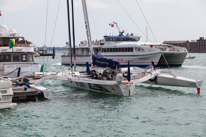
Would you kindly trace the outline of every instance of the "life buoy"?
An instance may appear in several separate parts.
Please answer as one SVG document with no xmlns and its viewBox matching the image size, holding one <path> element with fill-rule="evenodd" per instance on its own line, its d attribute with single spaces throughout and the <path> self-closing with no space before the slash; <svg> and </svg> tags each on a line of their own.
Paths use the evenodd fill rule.
<svg viewBox="0 0 206 137">
<path fill-rule="evenodd" d="M 144 49 L 142 47 L 141 52 L 144 52 Z"/>
</svg>

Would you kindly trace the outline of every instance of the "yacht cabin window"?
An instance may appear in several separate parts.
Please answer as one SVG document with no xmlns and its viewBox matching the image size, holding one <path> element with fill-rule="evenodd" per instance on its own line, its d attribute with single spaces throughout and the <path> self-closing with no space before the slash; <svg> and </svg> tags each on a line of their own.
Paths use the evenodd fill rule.
<svg viewBox="0 0 206 137">
<path fill-rule="evenodd" d="M 33 62 L 32 55 L 33 54 L 28 54 L 28 62 Z"/>
<path fill-rule="evenodd" d="M 11 55 L 0 55 L 0 62 L 10 62 L 11 60 Z"/>
<path fill-rule="evenodd" d="M 18 55 L 13 55 L 13 62 L 20 62 L 20 56 Z"/>
<path fill-rule="evenodd" d="M 26 62 L 27 60 L 26 55 L 24 53 L 22 56 L 22 62 Z"/>
</svg>

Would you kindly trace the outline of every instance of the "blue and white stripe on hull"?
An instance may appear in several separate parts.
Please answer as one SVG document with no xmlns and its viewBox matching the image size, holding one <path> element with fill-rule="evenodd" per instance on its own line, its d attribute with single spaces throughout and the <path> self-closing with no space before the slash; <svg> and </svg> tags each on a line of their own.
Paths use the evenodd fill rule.
<svg viewBox="0 0 206 137">
<path fill-rule="evenodd" d="M 130 64 L 130 67 L 141 67 L 144 68 L 144 67 L 150 66 L 148 65 L 149 63 L 148 64 L 142 64 L 141 65 L 139 64 L 137 65 L 137 64 Z M 120 67 L 128 67 L 128 65 L 127 64 L 120 64 Z M 62 65 L 64 65 L 64 66 L 70 66 L 70 64 L 69 63 L 62 63 Z M 86 63 L 85 64 L 76 64 L 77 66 L 86 66 Z M 155 68 L 157 66 L 157 63 L 155 63 Z M 73 65 L 75 65 L 73 64 Z M 150 64 L 151 64 L 151 63 Z M 91 66 L 91 65 L 90 65 Z"/>
</svg>

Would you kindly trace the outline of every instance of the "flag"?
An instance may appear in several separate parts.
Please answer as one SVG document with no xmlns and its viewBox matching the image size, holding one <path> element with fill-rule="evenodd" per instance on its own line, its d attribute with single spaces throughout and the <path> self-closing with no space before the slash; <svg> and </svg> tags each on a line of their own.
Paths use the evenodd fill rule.
<svg viewBox="0 0 206 137">
<path fill-rule="evenodd" d="M 1 9 L 0 11 L 0 17 L 1 15 Z"/>
<path fill-rule="evenodd" d="M 13 40 L 11 40 L 9 41 L 10 47 L 8 48 L 12 48 L 14 45 L 14 44 Z"/>
<path fill-rule="evenodd" d="M 109 26 L 114 27 L 114 24 L 111 24 L 110 22 Z"/>
<path fill-rule="evenodd" d="M 41 67 L 40 72 L 43 72 L 44 70 L 44 63 Z"/>
<path fill-rule="evenodd" d="M 15 47 L 15 39 L 12 39 L 14 45 Z"/>
</svg>

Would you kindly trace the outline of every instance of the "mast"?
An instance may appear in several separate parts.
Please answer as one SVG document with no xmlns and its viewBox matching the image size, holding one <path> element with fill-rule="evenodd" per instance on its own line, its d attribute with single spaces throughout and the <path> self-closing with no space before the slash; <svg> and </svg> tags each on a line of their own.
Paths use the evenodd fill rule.
<svg viewBox="0 0 206 137">
<path fill-rule="evenodd" d="M 113 21 L 114 25 L 115 23 L 119 31 L 120 34 L 121 32 L 117 23 L 118 22 Z"/>
<path fill-rule="evenodd" d="M 71 70 L 73 73 L 72 64 L 72 54 L 71 41 L 71 37 L 70 33 L 71 35 L 70 30 L 70 18 L 69 14 L 70 16 L 69 11 L 69 0 L 67 0 L 67 7 L 68 21 L 68 32 L 69 40 L 70 54 L 70 64 Z"/>
<path fill-rule="evenodd" d="M 74 71 L 76 71 L 76 62 L 75 49 L 75 34 L 74 21 L 74 11 L 73 4 L 73 0 L 71 0 L 72 10 L 72 22 L 73 36 L 73 50 L 74 64 Z"/>
<path fill-rule="evenodd" d="M 92 51 L 91 36 L 89 24 L 88 15 L 87 11 L 86 2 L 85 0 L 82 0 L 82 4 L 84 17 L 85 23 L 86 32 L 88 43 L 89 48 L 90 60 L 92 64 L 92 53 L 93 55 Z"/>
</svg>

